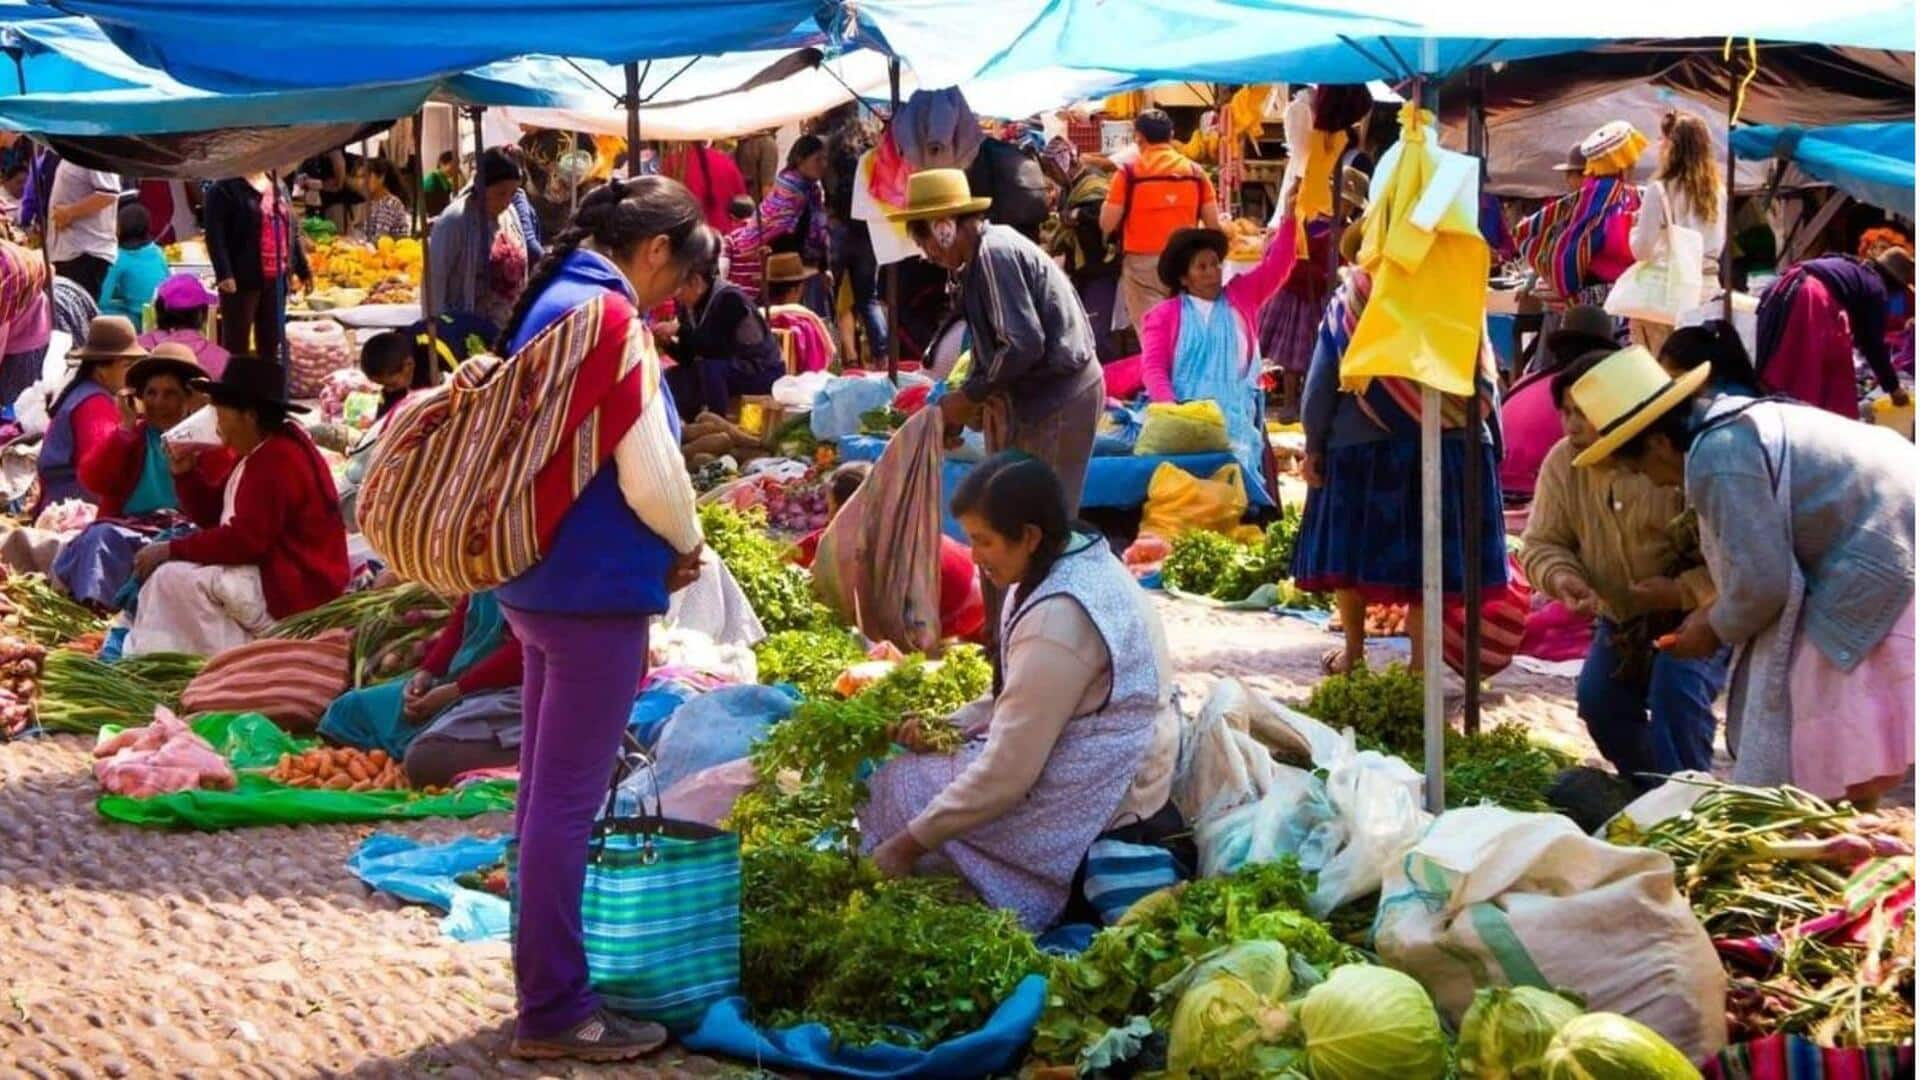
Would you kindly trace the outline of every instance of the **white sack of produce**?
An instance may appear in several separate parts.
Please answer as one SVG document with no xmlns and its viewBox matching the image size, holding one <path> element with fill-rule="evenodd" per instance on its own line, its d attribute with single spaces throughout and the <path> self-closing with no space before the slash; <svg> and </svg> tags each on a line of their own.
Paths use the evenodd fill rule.
<svg viewBox="0 0 1920 1080">
<path fill-rule="evenodd" d="M 312 398 L 319 394 L 329 377 L 336 372 L 354 367 L 357 361 L 345 330 L 337 323 L 329 319 L 287 322 L 285 333 L 290 350 L 289 393 L 296 398 Z"/>
<path fill-rule="evenodd" d="M 906 652 L 934 653 L 941 640 L 939 574 L 941 538 L 942 464 L 943 428 L 939 409 L 927 408 L 913 416 L 891 439 L 878 463 L 821 536 L 813 569 L 815 591 L 843 621 L 852 622 L 870 641 L 891 643 Z"/>
<path fill-rule="evenodd" d="M 1726 1045 L 1726 976 L 1710 940 L 1675 885 L 1673 864 L 1666 855 L 1643 848 L 1620 847 L 1586 836 L 1569 820 L 1556 814 L 1520 813 L 1487 806 L 1449 811 L 1436 820 L 1412 851 L 1389 867 L 1375 927 L 1375 946 L 1382 961 L 1421 980 L 1451 1024 L 1458 1024 L 1479 986 L 1527 985 L 1568 990 L 1583 996 L 1590 1010 L 1623 1014 L 1655 1030 L 1696 1062 L 1712 1056 Z"/>
<path fill-rule="evenodd" d="M 1181 744 L 1172 789 L 1172 800 L 1185 820 L 1197 826 L 1263 797 L 1271 787 L 1277 768 L 1273 753 L 1249 732 L 1257 696 L 1237 680 L 1223 679 L 1216 683 L 1198 718 L 1183 727 Z"/>
</svg>

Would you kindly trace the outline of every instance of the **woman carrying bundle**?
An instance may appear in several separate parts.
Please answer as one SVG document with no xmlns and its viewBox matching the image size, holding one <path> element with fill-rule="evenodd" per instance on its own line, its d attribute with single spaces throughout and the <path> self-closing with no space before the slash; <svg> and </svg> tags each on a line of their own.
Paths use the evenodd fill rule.
<svg viewBox="0 0 1920 1080">
<path fill-rule="evenodd" d="M 1073 530 L 1059 480 L 1046 464 L 1017 451 L 998 454 L 972 471 L 956 493 L 952 509 L 970 537 L 975 562 L 996 586 L 1009 591 L 1001 613 L 1000 678 L 992 695 L 966 707 L 951 719 L 972 740 L 954 756 L 913 753 L 883 764 L 870 781 L 871 798 L 860 814 L 862 837 L 882 872 L 895 877 L 913 874 L 924 856 L 941 855 L 986 902 L 1013 911 L 1035 932 L 1053 923 L 1073 902 L 1089 850 L 1102 837 L 1168 848 L 1185 827 L 1169 800 L 1179 737 L 1179 716 L 1172 704 L 1172 669 L 1160 620 L 1125 568 L 1098 535 Z M 910 745 L 918 740 L 909 730 L 898 737 Z"/>
</svg>

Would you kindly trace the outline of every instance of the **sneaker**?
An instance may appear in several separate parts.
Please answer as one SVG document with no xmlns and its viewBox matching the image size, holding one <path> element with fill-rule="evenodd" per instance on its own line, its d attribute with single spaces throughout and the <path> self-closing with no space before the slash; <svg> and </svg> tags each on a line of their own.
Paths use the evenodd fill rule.
<svg viewBox="0 0 1920 1080">
<path fill-rule="evenodd" d="M 668 1033 L 658 1024 L 628 1019 L 601 1008 L 573 1029 L 554 1036 L 534 1039 L 516 1036 L 509 1050 L 513 1057 L 525 1060 L 545 1060 L 566 1058 L 589 1062 L 615 1062 L 636 1059 L 657 1050 L 668 1041 Z"/>
</svg>

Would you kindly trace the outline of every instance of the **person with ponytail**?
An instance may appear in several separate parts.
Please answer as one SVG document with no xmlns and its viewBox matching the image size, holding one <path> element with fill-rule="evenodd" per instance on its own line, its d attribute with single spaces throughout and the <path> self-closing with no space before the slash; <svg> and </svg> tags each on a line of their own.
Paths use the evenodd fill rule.
<svg viewBox="0 0 1920 1080">
<path fill-rule="evenodd" d="M 1630 246 L 1634 259 L 1651 263 L 1663 257 L 1668 223 L 1697 232 L 1703 240 L 1701 303 L 1717 292 L 1720 255 L 1727 234 L 1724 211 L 1725 187 L 1706 123 L 1696 116 L 1675 111 L 1664 115 L 1658 171 L 1646 188 L 1630 234 Z M 1629 322 L 1633 342 L 1658 355 L 1673 326 L 1635 318 Z"/>
<path fill-rule="evenodd" d="M 629 1060 L 656 1049 L 667 1037 L 658 1025 L 624 1019 L 605 1009 L 589 988 L 580 909 L 589 838 L 620 752 L 631 701 L 647 666 L 649 621 L 668 610 L 669 595 L 697 578 L 704 542 L 680 451 L 674 402 L 654 363 L 642 363 L 640 378 L 623 381 L 613 392 L 637 392 L 641 399 L 623 431 L 610 424 L 600 437 L 615 441 L 613 454 L 566 511 L 540 561 L 495 592 L 523 655 L 521 785 L 514 816 L 519 855 L 518 929 L 513 952 L 519 1009 L 511 1052 L 526 1059 Z M 628 347 L 653 352 L 652 337 L 637 319 L 676 293 L 690 269 L 717 260 L 717 240 L 694 197 L 675 180 L 645 177 L 608 184 L 584 198 L 571 226 L 556 237 L 508 317 L 497 350 L 509 357 L 595 300 L 632 329 Z M 596 409 L 602 420 L 623 410 Z"/>
<path fill-rule="evenodd" d="M 472 188 L 435 221 L 429 234 L 426 301 L 429 318 L 450 312 L 476 315 L 496 325 L 503 323 L 527 287 L 529 261 L 536 248 L 517 205 L 526 174 L 515 158 L 500 148 L 491 148 L 480 155 Z"/>
<path fill-rule="evenodd" d="M 1061 480 L 1045 462 L 1019 451 L 1005 451 L 980 464 L 960 485 L 951 505 L 984 577 L 1008 594 L 1000 616 L 998 676 L 992 692 L 950 719 L 971 740 L 956 753 L 909 753 L 883 764 L 869 782 L 871 797 L 859 813 L 863 842 L 881 872 L 894 878 L 912 874 L 925 855 L 942 856 L 987 903 L 1010 910 L 1035 933 L 1069 912 L 1081 922 L 1089 853 L 1101 841 L 1162 849 L 1166 885 L 1195 865 L 1189 831 L 1169 799 L 1180 730 L 1164 630 L 1151 604 L 1099 534 L 1074 528 Z M 909 722 L 895 737 L 911 750 L 921 747 L 918 726 Z"/>
<path fill-rule="evenodd" d="M 1672 376 L 1677 377 L 1704 364 L 1710 368 L 1706 391 L 1712 395 L 1732 394 L 1756 398 L 1765 396 L 1765 392 L 1738 332 L 1729 322 L 1716 319 L 1700 325 L 1683 327 L 1668 337 L 1658 357 L 1661 366 Z"/>
</svg>

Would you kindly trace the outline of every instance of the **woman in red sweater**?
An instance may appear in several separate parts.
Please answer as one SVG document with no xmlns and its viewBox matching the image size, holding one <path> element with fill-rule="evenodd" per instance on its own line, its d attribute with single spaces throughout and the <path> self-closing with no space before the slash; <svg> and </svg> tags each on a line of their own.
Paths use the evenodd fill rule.
<svg viewBox="0 0 1920 1080">
<path fill-rule="evenodd" d="M 288 422 L 289 414 L 308 410 L 284 399 L 285 378 L 278 365 L 236 357 L 218 381 L 195 380 L 191 387 L 213 398 L 222 443 L 240 459 L 226 482 L 220 525 L 185 538 L 151 545 L 135 556 L 135 573 L 143 582 L 126 654 L 174 651 L 210 656 L 258 637 L 274 623 L 341 596 L 349 576 L 345 528 L 333 479 L 317 448 L 299 426 Z"/>
</svg>

